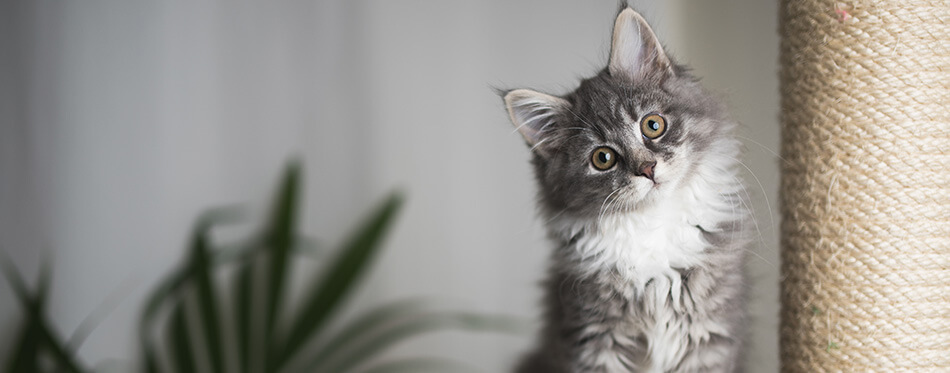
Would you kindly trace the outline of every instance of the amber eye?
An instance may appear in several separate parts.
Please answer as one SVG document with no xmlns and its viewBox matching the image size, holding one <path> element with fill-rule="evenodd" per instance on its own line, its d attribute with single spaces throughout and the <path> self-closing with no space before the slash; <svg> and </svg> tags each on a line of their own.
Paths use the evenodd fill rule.
<svg viewBox="0 0 950 373">
<path fill-rule="evenodd" d="M 664 133 L 666 129 L 665 119 L 658 114 L 649 114 L 641 120 L 641 131 L 644 137 L 648 139 L 656 139 Z"/>
<path fill-rule="evenodd" d="M 617 158 L 616 154 L 614 150 L 608 147 L 599 147 L 592 152 L 591 160 L 594 167 L 599 170 L 607 170 L 611 168 L 616 164 Z"/>
</svg>

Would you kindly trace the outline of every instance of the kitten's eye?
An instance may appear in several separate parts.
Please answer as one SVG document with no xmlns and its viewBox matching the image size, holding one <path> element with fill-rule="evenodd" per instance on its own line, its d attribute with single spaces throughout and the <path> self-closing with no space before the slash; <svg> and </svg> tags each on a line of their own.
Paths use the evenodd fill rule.
<svg viewBox="0 0 950 373">
<path fill-rule="evenodd" d="M 614 150 L 608 147 L 600 147 L 595 149 L 591 157 L 592 164 L 595 168 L 602 171 L 607 170 L 613 167 L 617 160 L 616 154 Z"/>
<path fill-rule="evenodd" d="M 666 129 L 665 119 L 658 114 L 650 114 L 643 118 L 641 122 L 641 131 L 644 137 L 651 139 L 656 139 L 664 133 Z"/>
</svg>

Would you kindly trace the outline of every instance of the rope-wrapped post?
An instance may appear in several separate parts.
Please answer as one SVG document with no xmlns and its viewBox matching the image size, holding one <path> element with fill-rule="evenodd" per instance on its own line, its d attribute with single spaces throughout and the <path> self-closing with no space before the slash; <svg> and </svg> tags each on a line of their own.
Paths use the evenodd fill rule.
<svg viewBox="0 0 950 373">
<path fill-rule="evenodd" d="M 784 372 L 881 371 L 950 371 L 950 2 L 946 0 L 879 0 L 875 1 L 781 0 L 782 175 L 782 302 L 780 342 Z"/>
</svg>

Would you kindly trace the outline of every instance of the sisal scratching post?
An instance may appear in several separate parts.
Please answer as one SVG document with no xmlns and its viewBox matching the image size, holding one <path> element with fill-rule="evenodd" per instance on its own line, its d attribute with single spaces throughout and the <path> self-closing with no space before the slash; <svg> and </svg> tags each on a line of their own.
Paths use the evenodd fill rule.
<svg viewBox="0 0 950 373">
<path fill-rule="evenodd" d="M 783 372 L 909 371 L 914 372 L 950 371 L 950 1 L 900 0 L 852 1 L 781 0 L 782 166 L 782 305 L 780 337 Z"/>
</svg>

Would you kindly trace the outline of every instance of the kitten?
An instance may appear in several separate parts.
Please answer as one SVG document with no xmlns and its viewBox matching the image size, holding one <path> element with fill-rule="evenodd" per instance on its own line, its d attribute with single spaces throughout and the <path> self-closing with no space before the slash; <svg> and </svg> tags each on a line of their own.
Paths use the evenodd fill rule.
<svg viewBox="0 0 950 373">
<path fill-rule="evenodd" d="M 740 144 L 732 135 L 737 124 L 728 118 L 722 105 L 709 95 L 685 69 L 671 61 L 644 18 L 626 6 L 615 20 L 608 66 L 567 95 L 559 97 L 525 89 L 506 91 L 504 99 L 510 118 L 531 149 L 539 193 L 540 210 L 550 237 L 556 245 L 546 284 L 546 315 L 538 349 L 528 356 L 516 370 L 523 373 L 596 372 L 729 372 L 738 370 L 743 335 L 744 307 L 744 254 L 750 224 L 738 173 Z"/>
</svg>

